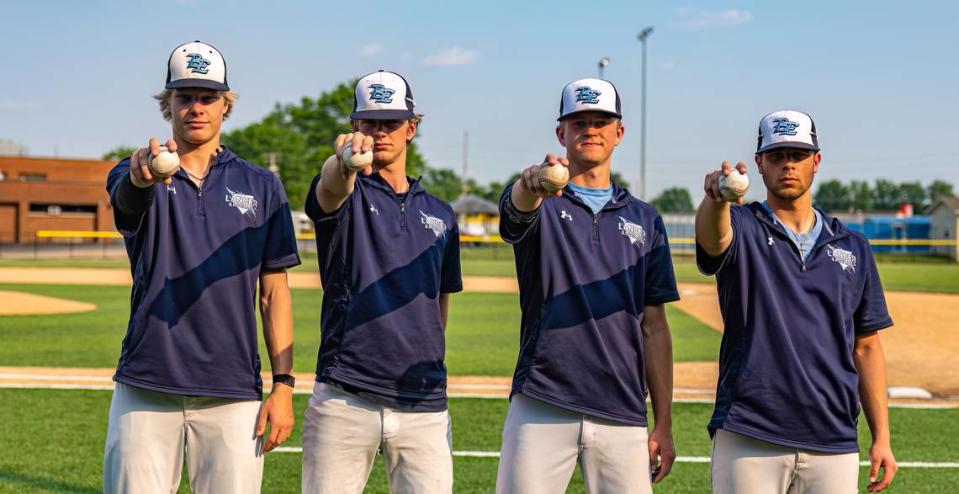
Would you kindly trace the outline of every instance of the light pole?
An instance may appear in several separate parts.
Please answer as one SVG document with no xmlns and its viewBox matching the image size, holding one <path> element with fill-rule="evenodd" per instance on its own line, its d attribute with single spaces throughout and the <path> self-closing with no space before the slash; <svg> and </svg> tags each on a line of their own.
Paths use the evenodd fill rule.
<svg viewBox="0 0 959 494">
<path fill-rule="evenodd" d="M 598 61 L 598 67 L 599 79 L 603 79 L 605 67 L 609 65 L 611 61 L 609 57 L 604 57 Z"/>
<path fill-rule="evenodd" d="M 646 107 L 646 41 L 653 31 L 653 27 L 649 26 L 641 31 L 637 36 L 642 45 L 642 76 L 641 107 L 641 135 L 640 144 L 641 148 L 640 193 L 640 199 L 645 200 L 646 180 Z"/>
</svg>

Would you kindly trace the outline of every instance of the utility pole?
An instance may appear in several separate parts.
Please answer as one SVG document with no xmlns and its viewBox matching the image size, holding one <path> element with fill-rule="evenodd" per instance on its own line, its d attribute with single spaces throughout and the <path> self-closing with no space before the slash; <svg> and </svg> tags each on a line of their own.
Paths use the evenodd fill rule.
<svg viewBox="0 0 959 494">
<path fill-rule="evenodd" d="M 646 96 L 646 44 L 647 38 L 653 33 L 653 27 L 651 26 L 644 29 L 639 33 L 638 38 L 642 45 L 642 72 L 641 113 L 641 135 L 640 144 L 641 148 L 640 177 L 640 199 L 646 200 L 646 115 L 647 111 Z"/>
<path fill-rule="evenodd" d="M 598 71 L 599 79 L 604 79 L 604 71 L 605 67 L 609 65 L 611 61 L 611 59 L 607 57 L 604 57 L 598 61 Z"/>
</svg>

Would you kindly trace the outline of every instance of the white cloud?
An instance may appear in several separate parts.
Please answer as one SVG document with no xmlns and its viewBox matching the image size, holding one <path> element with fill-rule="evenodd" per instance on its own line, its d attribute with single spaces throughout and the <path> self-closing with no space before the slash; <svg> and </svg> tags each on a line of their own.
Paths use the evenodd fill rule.
<svg viewBox="0 0 959 494">
<path fill-rule="evenodd" d="M 478 53 L 474 50 L 468 50 L 458 46 L 445 49 L 427 56 L 422 62 L 423 65 L 432 66 L 447 66 L 468 65 L 473 63 L 478 58 Z"/>
<path fill-rule="evenodd" d="M 382 46 L 378 44 L 370 44 L 361 48 L 359 52 L 359 56 L 364 57 L 370 57 L 374 56 L 378 54 L 382 51 Z"/>
<path fill-rule="evenodd" d="M 712 28 L 716 28 L 731 27 L 748 23 L 753 19 L 752 11 L 746 10 L 729 9 L 723 10 L 706 10 L 687 7 L 682 7 L 675 10 L 680 17 L 674 24 L 679 27 L 696 31 Z"/>
<path fill-rule="evenodd" d="M 8 99 L 6 100 L 0 100 L 0 110 L 16 110 L 36 108 L 38 106 L 35 102 Z"/>
</svg>

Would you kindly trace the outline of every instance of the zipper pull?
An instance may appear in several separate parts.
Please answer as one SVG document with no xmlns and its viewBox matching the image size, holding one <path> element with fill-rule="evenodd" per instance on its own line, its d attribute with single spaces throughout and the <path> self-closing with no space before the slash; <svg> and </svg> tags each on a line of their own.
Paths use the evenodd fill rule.
<svg viewBox="0 0 959 494">
<path fill-rule="evenodd" d="M 593 224 L 596 225 L 598 221 L 598 213 L 593 215 Z"/>
<path fill-rule="evenodd" d="M 806 263 L 803 261 L 801 264 L 801 270 L 802 272 L 806 272 Z"/>
</svg>

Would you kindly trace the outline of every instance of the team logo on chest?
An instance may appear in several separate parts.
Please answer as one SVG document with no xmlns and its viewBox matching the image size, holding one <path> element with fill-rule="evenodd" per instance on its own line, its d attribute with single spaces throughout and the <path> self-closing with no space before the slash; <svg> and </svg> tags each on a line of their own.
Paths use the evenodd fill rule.
<svg viewBox="0 0 959 494">
<path fill-rule="evenodd" d="M 566 220 L 571 222 L 573 221 L 573 217 L 565 210 L 561 210 L 560 219 L 562 220 Z"/>
<path fill-rule="evenodd" d="M 445 235 L 446 229 L 446 223 L 441 219 L 422 212 L 420 210 L 421 218 L 421 222 L 425 228 L 432 231 L 436 238 L 438 238 Z"/>
<path fill-rule="evenodd" d="M 844 271 L 855 272 L 857 259 L 855 255 L 850 251 L 835 247 L 831 245 L 827 244 L 827 252 L 829 257 L 840 265 Z"/>
<path fill-rule="evenodd" d="M 645 244 L 646 238 L 646 233 L 644 229 L 641 225 L 631 222 L 620 216 L 620 222 L 618 226 L 619 231 L 625 236 L 629 238 L 630 243 L 634 245 L 638 242 L 642 245 Z"/>
<path fill-rule="evenodd" d="M 188 59 L 187 63 L 186 68 L 191 70 L 192 73 L 208 74 L 208 67 L 212 62 L 204 58 L 198 52 L 193 54 L 187 54 Z"/>
<path fill-rule="evenodd" d="M 244 194 L 227 189 L 228 193 L 225 198 L 227 203 L 231 206 L 236 208 L 244 215 L 256 216 L 256 210 L 258 202 L 253 195 Z"/>
</svg>

